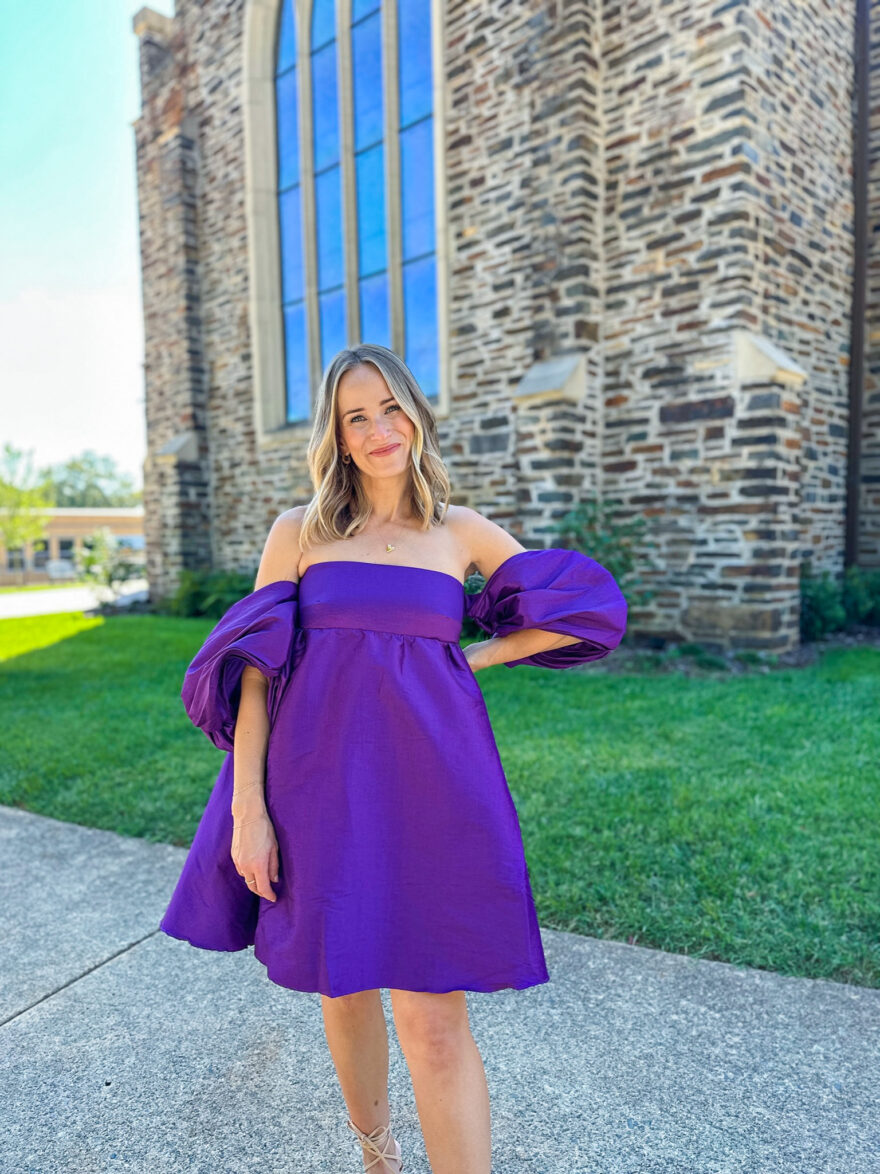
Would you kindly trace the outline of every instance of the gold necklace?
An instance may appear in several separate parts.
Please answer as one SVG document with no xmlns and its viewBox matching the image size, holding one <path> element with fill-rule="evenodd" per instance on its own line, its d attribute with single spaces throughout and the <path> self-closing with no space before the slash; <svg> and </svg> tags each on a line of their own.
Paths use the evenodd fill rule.
<svg viewBox="0 0 880 1174">
<path fill-rule="evenodd" d="M 385 553 L 389 553 L 397 549 L 395 545 L 389 542 L 386 542 L 385 549 Z"/>
</svg>

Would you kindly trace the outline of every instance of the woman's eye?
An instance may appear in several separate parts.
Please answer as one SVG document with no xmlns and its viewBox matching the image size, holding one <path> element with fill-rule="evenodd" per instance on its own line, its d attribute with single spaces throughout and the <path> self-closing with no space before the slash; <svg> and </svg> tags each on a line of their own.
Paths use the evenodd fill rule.
<svg viewBox="0 0 880 1174">
<path fill-rule="evenodd" d="M 365 418 L 362 414 L 358 414 L 358 415 L 352 418 L 351 423 L 353 424 Z M 396 404 L 391 404 L 386 411 L 401 410 L 400 405 Z"/>
</svg>

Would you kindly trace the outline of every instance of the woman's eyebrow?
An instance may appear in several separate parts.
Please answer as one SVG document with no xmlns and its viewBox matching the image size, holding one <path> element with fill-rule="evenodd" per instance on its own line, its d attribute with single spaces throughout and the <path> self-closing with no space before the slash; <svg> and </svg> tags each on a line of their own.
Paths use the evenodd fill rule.
<svg viewBox="0 0 880 1174">
<path fill-rule="evenodd" d="M 343 416 L 350 414 L 354 412 L 358 412 L 365 411 L 364 407 L 359 408 L 351 409 L 343 413 Z M 380 406 L 396 398 L 394 396 L 390 396 L 380 401 Z"/>
</svg>

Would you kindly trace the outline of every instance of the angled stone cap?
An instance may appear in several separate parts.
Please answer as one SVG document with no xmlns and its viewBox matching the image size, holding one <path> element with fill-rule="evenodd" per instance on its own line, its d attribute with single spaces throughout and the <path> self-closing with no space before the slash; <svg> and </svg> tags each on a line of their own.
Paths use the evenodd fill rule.
<svg viewBox="0 0 880 1174">
<path fill-rule="evenodd" d="M 525 403 L 534 400 L 566 399 L 575 402 L 582 402 L 586 392 L 586 364 L 583 352 L 556 355 L 534 363 L 523 376 L 513 393 L 516 400 Z"/>
<path fill-rule="evenodd" d="M 800 388 L 808 377 L 808 372 L 797 363 L 786 351 L 763 335 L 740 329 L 733 332 L 735 366 L 738 380 L 741 384 L 752 382 L 765 383 L 772 382 Z"/>
<path fill-rule="evenodd" d="M 148 7 L 141 7 L 132 18 L 132 25 L 135 35 L 139 38 L 147 34 L 158 40 L 170 41 L 174 33 L 175 26 L 174 18 L 160 13 Z"/>
<path fill-rule="evenodd" d="M 167 463 L 198 463 L 199 457 L 198 437 L 195 431 L 190 430 L 177 434 L 159 448 L 155 454 L 155 459 Z"/>
</svg>

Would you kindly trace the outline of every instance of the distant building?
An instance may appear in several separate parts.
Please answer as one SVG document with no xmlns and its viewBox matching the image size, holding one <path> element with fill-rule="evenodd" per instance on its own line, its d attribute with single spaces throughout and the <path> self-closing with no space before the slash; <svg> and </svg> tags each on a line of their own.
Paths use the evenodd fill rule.
<svg viewBox="0 0 880 1174">
<path fill-rule="evenodd" d="M 33 584 L 58 581 L 75 577 L 74 553 L 83 548 L 90 534 L 105 527 L 114 534 L 127 559 L 132 562 L 145 562 L 144 511 L 142 507 L 54 507 L 41 512 L 47 517 L 46 538 L 7 551 L 0 538 L 0 585 Z"/>
<path fill-rule="evenodd" d="M 361 339 L 389 345 L 406 359 L 435 406 L 456 501 L 484 511 L 532 547 L 553 543 L 550 523 L 583 498 L 617 499 L 651 525 L 643 578 L 657 591 L 651 606 L 629 612 L 629 634 L 780 651 L 798 643 L 799 576 L 805 561 L 840 574 L 846 562 L 880 566 L 880 168 L 859 187 L 880 146 L 880 121 L 867 119 L 880 100 L 880 5 L 782 0 L 770 7 L 565 4 L 552 0 L 177 0 L 173 19 L 143 7 L 132 20 L 140 45 L 142 112 L 135 122 L 142 260 L 148 453 L 144 466 L 148 573 L 153 596 L 172 591 L 183 568 L 254 568 L 273 518 L 312 494 L 304 460 L 314 391 L 333 352 Z"/>
</svg>

